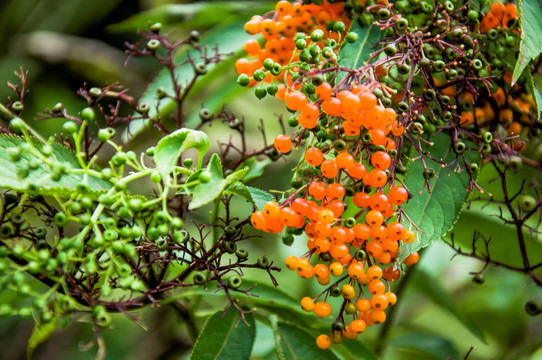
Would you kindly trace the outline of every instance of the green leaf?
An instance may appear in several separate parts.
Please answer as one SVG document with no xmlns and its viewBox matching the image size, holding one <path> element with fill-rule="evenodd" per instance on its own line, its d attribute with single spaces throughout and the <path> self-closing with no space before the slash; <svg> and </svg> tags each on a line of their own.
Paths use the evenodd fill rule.
<svg viewBox="0 0 542 360">
<path fill-rule="evenodd" d="M 264 191 L 257 188 L 251 187 L 249 186 L 248 188 L 250 191 L 253 201 L 253 202 L 258 210 L 263 210 L 264 207 L 267 202 L 271 201 L 275 201 L 275 198 L 270 194 Z"/>
<path fill-rule="evenodd" d="M 248 170 L 248 168 L 239 169 L 225 178 L 223 178 L 223 168 L 218 154 L 214 153 L 211 157 L 206 169 L 210 174 L 210 178 L 208 182 L 200 182 L 195 188 L 193 192 L 193 196 L 188 209 L 195 209 L 211 202 L 221 196 L 225 189 L 231 184 L 241 179 L 245 175 Z"/>
<path fill-rule="evenodd" d="M 445 289 L 440 284 L 439 279 L 435 278 L 423 270 L 418 269 L 414 274 L 412 288 L 426 296 L 434 302 L 434 304 L 446 310 L 464 325 L 474 335 L 483 342 L 486 343 L 485 337 L 479 327 L 474 323 L 470 317 L 461 310 L 455 298 Z M 432 284 L 429 287 L 428 284 Z"/>
<path fill-rule="evenodd" d="M 340 344 L 334 344 L 330 349 L 341 357 L 346 360 L 352 359 L 363 360 L 377 360 L 376 355 L 371 352 L 367 347 L 358 340 L 352 340 L 346 339 Z"/>
<path fill-rule="evenodd" d="M 262 190 L 252 187 L 247 186 L 240 182 L 234 182 L 225 190 L 224 194 L 231 194 L 239 196 L 243 198 L 251 203 L 259 210 L 263 210 L 263 208 L 268 201 L 273 201 L 275 200 L 272 195 Z M 247 175 L 245 175 L 244 178 L 245 179 Z"/>
<path fill-rule="evenodd" d="M 241 197 L 250 202 L 254 205 L 254 202 L 252 198 L 252 195 L 249 188 L 241 182 L 238 181 L 233 183 L 224 191 L 224 194 L 229 195 L 235 195 Z"/>
<path fill-rule="evenodd" d="M 214 27 L 209 32 L 204 35 L 200 41 L 202 44 L 206 44 L 211 48 L 217 47 L 220 52 L 225 54 L 230 53 L 241 53 L 244 42 L 251 37 L 244 30 L 243 26 L 245 21 L 228 22 L 223 26 Z M 151 105 L 150 110 L 148 114 L 150 118 L 155 118 L 157 114 L 156 107 L 159 100 L 156 94 L 156 90 L 161 87 L 165 88 L 168 94 L 173 93 L 173 86 L 170 74 L 166 69 L 162 69 L 153 81 L 147 88 L 140 99 L 139 103 L 146 103 Z M 191 94 L 196 94 L 200 95 L 199 90 L 204 88 L 215 82 L 217 77 L 228 71 L 234 72 L 233 67 L 235 60 L 233 56 L 216 65 L 208 64 L 206 75 L 200 76 L 191 90 Z M 188 63 L 176 68 L 175 73 L 176 77 L 176 81 L 184 87 L 190 82 L 194 75 L 194 71 L 191 65 Z M 160 100 L 159 111 L 162 119 L 167 118 L 176 108 L 177 104 L 170 98 L 165 98 Z M 136 136 L 150 125 L 149 120 L 142 120 L 138 121 L 132 121 L 124 136 Z M 187 54 L 193 59 L 197 59 L 199 52 L 193 50 L 180 52 L 176 58 L 176 63 L 181 63 L 185 62 L 187 58 Z M 202 102 L 201 97 L 194 101 Z M 190 96 L 186 98 L 189 100 Z"/>
<path fill-rule="evenodd" d="M 532 95 L 537 109 L 537 116 L 539 116 L 542 111 L 542 94 L 541 94 L 539 89 L 535 86 L 534 78 L 533 74 L 528 71 L 525 72 L 526 76 L 526 88 L 528 92 L 528 93 Z"/>
<path fill-rule="evenodd" d="M 410 332 L 406 335 L 390 339 L 388 345 L 412 350 L 416 352 L 432 356 L 434 359 L 441 360 L 454 360 L 459 359 L 458 351 L 453 343 L 447 339 L 435 335 Z"/>
<path fill-rule="evenodd" d="M 542 5 L 539 0 L 517 0 L 519 20 L 520 18 L 521 37 L 519 57 L 513 72 L 512 83 L 515 83 L 519 78 L 529 63 L 534 59 L 539 56 L 542 50 Z"/>
<path fill-rule="evenodd" d="M 267 157 L 263 160 L 258 160 L 252 157 L 242 162 L 241 167 L 248 166 L 249 170 L 243 179 L 245 183 L 251 180 L 259 177 L 263 174 L 266 167 L 272 163 L 271 159 Z"/>
<path fill-rule="evenodd" d="M 192 29 L 196 28 L 209 27 L 244 17 L 248 17 L 249 14 L 263 13 L 273 7 L 271 2 L 252 2 L 250 6 L 241 1 L 223 1 L 219 2 L 211 1 L 201 1 L 196 3 L 180 4 L 170 4 L 156 7 L 149 10 L 138 13 L 119 23 L 109 26 L 109 29 L 113 31 L 133 31 L 142 28 L 147 28 L 149 23 L 155 23 L 159 22 L 163 25 L 178 28 Z"/>
<path fill-rule="evenodd" d="M 248 325 L 243 322 L 238 311 L 232 306 L 225 315 L 222 310 L 214 314 L 206 323 L 195 344 L 194 349 L 190 357 L 191 360 L 214 360 L 249 359 L 253 346 L 255 335 L 255 324 L 253 316 L 249 313 L 244 315 Z"/>
<path fill-rule="evenodd" d="M 306 359 L 317 360 L 339 360 L 335 354 L 329 351 L 320 349 L 316 346 L 314 337 L 302 329 L 286 323 L 279 322 L 277 326 L 278 334 L 279 336 L 275 344 L 277 349 L 277 354 L 280 353 L 283 355 L 282 359 L 289 360 L 302 360 Z"/>
<path fill-rule="evenodd" d="M 55 318 L 54 320 L 46 324 L 38 325 L 40 324 L 35 324 L 33 331 L 28 343 L 27 352 L 26 356 L 28 360 L 31 359 L 34 352 L 39 345 L 47 341 L 49 338 L 59 326 Z"/>
<path fill-rule="evenodd" d="M 0 135 L 0 167 L 2 170 L 0 174 L 0 187 L 21 192 L 26 192 L 30 184 L 38 186 L 38 193 L 42 195 L 57 195 L 65 197 L 72 195 L 77 186 L 85 182 L 85 175 L 79 174 L 69 173 L 62 176 L 59 181 L 55 181 L 50 177 L 54 172 L 53 168 L 45 163 L 41 163 L 40 157 L 28 151 L 23 151 L 21 158 L 18 162 L 13 162 L 10 158 L 7 149 L 20 147 L 26 140 L 21 137 L 10 135 Z M 57 143 L 52 143 L 53 153 L 49 158 L 49 161 L 60 164 L 64 164 L 73 169 L 80 168 L 77 158 L 74 152 Z M 91 196 L 97 196 L 96 192 L 102 192 L 107 190 L 113 185 L 103 179 L 87 175 L 86 181 L 91 191 Z M 35 170 L 29 170 L 28 176 L 22 179 L 17 176 L 17 169 L 28 169 L 30 162 L 38 161 L 42 164 Z M 41 146 L 37 141 L 32 141 L 32 146 L 38 150 Z"/>
<path fill-rule="evenodd" d="M 464 170 L 460 172 L 451 171 L 435 161 L 426 159 L 426 166 L 434 170 L 436 176 L 431 181 L 431 193 L 426 190 L 420 193 L 424 185 L 423 166 L 421 158 L 411 163 L 406 174 L 405 185 L 414 197 L 401 207 L 412 223 L 418 227 L 416 239 L 413 243 L 402 246 L 397 260 L 400 264 L 409 254 L 422 248 L 441 238 L 452 228 L 468 196 L 469 174 Z M 433 145 L 423 145 L 424 151 L 429 151 L 431 156 L 436 159 L 441 159 L 447 164 L 451 163 L 456 157 L 452 147 L 450 138 L 447 134 L 441 133 L 431 139 Z M 473 150 L 468 150 L 463 154 L 470 163 L 480 164 L 480 156 L 478 152 Z M 404 218 L 404 223 L 408 227 L 408 220 Z"/>
<path fill-rule="evenodd" d="M 189 148 L 195 148 L 198 152 L 198 156 L 197 169 L 200 169 L 203 160 L 203 156 L 209 148 L 209 139 L 204 132 L 190 129 L 179 129 L 161 139 L 156 146 L 154 157 L 154 161 L 162 177 L 165 181 L 169 181 L 169 175 L 173 168 L 177 163 L 182 153 Z"/>
<path fill-rule="evenodd" d="M 354 32 L 358 34 L 358 40 L 353 43 L 345 43 L 338 53 L 339 61 L 338 60 L 340 66 L 352 69 L 356 69 L 364 65 L 367 60 L 369 59 L 372 52 L 372 47 L 380 41 L 381 33 L 379 26 L 373 25 L 363 27 L 356 21 L 354 21 L 349 31 Z M 340 74 L 338 79 L 339 81 L 345 74 Z"/>
</svg>

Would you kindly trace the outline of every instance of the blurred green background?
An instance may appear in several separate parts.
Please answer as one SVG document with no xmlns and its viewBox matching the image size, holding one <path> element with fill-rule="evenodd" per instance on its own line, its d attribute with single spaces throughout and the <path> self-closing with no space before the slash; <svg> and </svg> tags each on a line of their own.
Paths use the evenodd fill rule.
<svg viewBox="0 0 542 360">
<path fill-rule="evenodd" d="M 30 73 L 28 98 L 22 117 L 29 120 L 38 112 L 62 102 L 71 114 L 75 114 L 86 105 L 75 93 L 85 82 L 90 87 L 118 82 L 126 86 L 136 97 L 140 96 L 159 71 L 159 66 L 148 59 L 134 59 L 125 67 L 125 41 L 137 41 L 136 30 L 158 21 L 163 22 L 165 31 L 176 31 L 175 36 L 181 37 L 192 29 L 197 29 L 210 40 L 216 35 L 218 26 L 236 25 L 238 29 L 229 35 L 241 49 L 244 39 L 240 23 L 253 15 L 272 8 L 272 3 L 263 1 L 211 2 L 171 2 L 163 0 L 3 0 L 0 4 L 0 77 L 3 83 L 17 81 L 12 72 L 21 66 Z M 454 251 L 447 244 L 439 243 L 423 251 L 421 261 L 412 272 L 405 287 L 400 293 L 396 312 L 389 328 L 388 342 L 383 352 L 383 359 L 463 359 L 473 346 L 468 359 L 518 359 L 535 360 L 542 359 L 542 316 L 531 317 L 524 310 L 526 301 L 534 301 L 542 306 L 542 292 L 525 276 L 490 267 L 485 273 L 486 284 L 475 285 L 469 272 L 480 270 L 484 264 L 480 261 L 454 256 Z M 104 333 L 107 346 L 107 359 L 187 359 L 192 346 L 182 323 L 170 308 L 147 308 L 139 314 L 141 326 L 120 315 L 115 315 L 114 328 Z M 232 67 L 193 97 L 187 110 L 188 118 L 194 118 L 202 104 L 218 111 L 227 100 L 227 109 L 246 119 L 254 149 L 262 141 L 256 130 L 261 118 L 265 122 L 268 142 L 281 131 L 276 120 L 277 110 L 284 108 L 274 99 L 256 100 L 251 91 L 236 86 L 234 71 Z M 82 352 L 82 348 L 93 339 L 92 327 L 84 323 L 73 323 L 67 329 L 59 331 L 36 351 L 34 359 L 93 359 L 97 348 Z M 14 317 L 0 319 L 0 359 L 25 359 L 27 342 L 33 327 L 33 321 Z M 281 266 L 287 255 L 305 253 L 304 238 L 298 237 L 292 247 L 283 246 L 279 237 L 265 235 L 245 245 L 251 254 L 265 254 Z M 268 167 L 263 177 L 253 181 L 251 185 L 265 189 L 286 190 L 289 186 L 290 171 L 300 153 L 295 151 L 287 161 L 281 160 Z M 284 270 L 277 277 L 281 289 L 297 298 L 317 294 L 316 281 L 301 281 L 294 273 Z M 275 359 L 270 328 L 258 322 L 253 359 Z M 224 306 L 225 299 L 211 299 L 197 310 L 196 315 L 203 322 L 205 317 Z M 51 135 L 61 128 L 63 122 L 53 119 L 32 124 L 45 135 Z M 153 145 L 158 133 L 146 129 L 146 136 L 137 138 L 129 146 L 141 150 Z M 371 349 L 379 343 L 382 327 L 375 326 L 361 336 L 363 342 Z M 228 126 L 207 125 L 203 128 L 215 142 L 228 140 L 223 135 Z M 18 302 L 26 300 L 6 291 L 0 295 L 0 302 Z M 269 284 L 269 279 L 258 271 L 247 272 L 247 277 Z M 11 91 L 3 85 L 0 89 L 0 101 L 6 103 Z M 239 200 L 237 211 L 246 215 L 250 210 L 249 206 Z M 200 221 L 205 222 L 205 211 L 201 211 Z"/>
</svg>

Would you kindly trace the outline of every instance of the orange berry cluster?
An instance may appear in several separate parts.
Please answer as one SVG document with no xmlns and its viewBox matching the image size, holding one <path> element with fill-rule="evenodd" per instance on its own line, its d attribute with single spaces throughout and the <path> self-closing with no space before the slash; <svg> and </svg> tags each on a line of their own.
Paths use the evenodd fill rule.
<svg viewBox="0 0 542 360">
<path fill-rule="evenodd" d="M 400 278 L 401 264 L 395 264 L 401 243 L 412 243 L 417 235 L 401 223 L 398 208 L 408 200 L 409 193 L 403 186 L 397 185 L 394 173 L 397 140 L 401 138 L 405 131 L 394 109 L 384 107 L 373 93 L 374 88 L 382 86 L 375 81 L 364 84 L 356 83 L 333 85 L 316 66 L 306 68 L 300 54 L 306 42 L 324 49 L 330 38 L 337 42 L 343 37 L 344 29 L 341 24 L 335 31 L 327 30 L 329 20 L 351 23 L 343 14 L 344 4 L 323 1 L 321 5 L 293 4 L 280 0 L 273 15 L 266 19 L 255 15 L 244 27 L 251 34 L 261 33 L 266 41 L 263 45 L 252 40 L 246 43 L 245 50 L 254 60 L 240 59 L 236 64 L 237 73 L 251 77 L 249 85 L 255 85 L 260 81 L 269 82 L 282 81 L 274 95 L 284 101 L 300 128 L 292 137 L 282 134 L 275 138 L 274 145 L 279 153 L 288 153 L 293 149 L 305 142 L 305 149 L 298 176 L 300 184 L 281 204 L 273 201 L 267 203 L 263 210 L 252 213 L 251 222 L 256 229 L 277 234 L 284 230 L 306 234 L 308 252 L 301 257 L 291 256 L 286 259 L 286 266 L 303 278 L 314 278 L 325 288 L 316 298 L 304 297 L 301 302 L 302 308 L 320 317 L 331 316 L 332 306 L 327 301 L 328 296 L 343 297 L 343 302 L 330 333 L 319 336 L 315 342 L 321 348 L 328 348 L 332 342 L 340 342 L 344 338 L 354 338 L 368 326 L 385 322 L 386 316 L 385 309 L 395 304 L 398 298 L 390 289 L 389 283 Z M 416 263 L 419 257 L 418 253 L 411 253 L 403 263 L 407 266 Z M 313 86 L 312 92 L 303 87 L 308 83 Z M 297 31 L 312 35 L 300 36 Z"/>
<path fill-rule="evenodd" d="M 504 4 L 500 2 L 496 1 L 491 4 L 490 8 L 490 12 L 486 14 L 480 23 L 480 33 L 486 33 L 492 29 L 501 27 L 505 29 L 509 28 L 509 23 L 518 19 L 518 13 L 516 5 L 513 3 L 508 3 Z"/>
<path fill-rule="evenodd" d="M 265 60 L 270 59 L 275 67 L 269 66 L 270 71 L 265 74 L 264 82 L 270 83 L 274 80 L 283 81 L 286 74 L 289 85 L 293 85 L 291 73 L 298 69 L 286 68 L 288 64 L 298 61 L 300 50 L 296 48 L 296 35 L 302 33 L 309 34 L 318 29 L 321 35 L 315 42 L 321 49 L 325 48 L 324 41 L 331 39 L 338 42 L 340 37 L 340 31 L 331 31 L 325 28 L 329 21 L 342 21 L 347 29 L 351 22 L 345 15 L 344 4 L 339 2 L 332 4 L 325 1 L 320 5 L 297 3 L 293 4 L 288 1 L 279 1 L 276 5 L 274 15 L 270 18 L 264 18 L 258 15 L 253 16 L 245 25 L 245 31 L 252 35 L 261 34 L 266 41 L 262 46 L 256 39 L 249 39 L 245 44 L 244 48 L 247 54 L 252 59 L 242 58 L 238 59 L 235 65 L 237 73 L 253 76 L 254 72 L 262 68 Z M 285 86 L 279 86 L 279 92 L 284 94 Z M 259 80 L 253 79 L 249 83 L 252 87 Z"/>
</svg>

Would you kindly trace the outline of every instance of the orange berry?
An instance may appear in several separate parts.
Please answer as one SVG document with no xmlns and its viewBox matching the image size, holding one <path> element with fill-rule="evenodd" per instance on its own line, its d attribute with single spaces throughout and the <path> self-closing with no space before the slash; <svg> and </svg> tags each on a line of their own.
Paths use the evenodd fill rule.
<svg viewBox="0 0 542 360">
<path fill-rule="evenodd" d="M 312 166 L 318 166 L 323 162 L 324 158 L 324 156 L 321 150 L 315 147 L 310 147 L 312 148 L 307 149 L 304 156 L 307 163 Z"/>
<path fill-rule="evenodd" d="M 415 239 L 415 232 L 409 229 L 405 229 L 403 234 L 402 239 L 403 242 L 409 244 L 407 243 L 412 243 Z"/>
<path fill-rule="evenodd" d="M 299 91 L 290 91 L 285 97 L 286 106 L 290 109 L 295 111 L 300 110 L 306 105 L 307 105 L 307 99 L 306 95 Z"/>
<path fill-rule="evenodd" d="M 366 168 L 363 164 L 359 163 L 353 163 L 347 168 L 347 172 L 351 177 L 356 179 L 360 179 L 366 176 L 367 172 Z"/>
<path fill-rule="evenodd" d="M 298 259 L 297 257 L 292 255 L 293 256 L 288 256 L 285 261 L 285 263 L 288 269 L 291 270 L 296 270 L 298 266 Z"/>
<path fill-rule="evenodd" d="M 391 240 L 398 240 L 402 238 L 405 230 L 404 227 L 401 223 L 397 222 L 393 222 L 388 224 L 386 231 L 387 231 L 388 238 Z"/>
<path fill-rule="evenodd" d="M 254 39 L 250 39 L 245 42 L 244 47 L 245 52 L 246 50 L 247 55 L 255 57 L 258 56 L 259 53 L 261 49 L 260 45 L 258 41 Z"/>
<path fill-rule="evenodd" d="M 355 290 L 353 286 L 349 284 L 344 284 L 341 288 L 341 292 L 342 296 L 346 299 L 350 299 L 354 298 L 356 294 Z"/>
<path fill-rule="evenodd" d="M 383 294 L 385 291 L 386 286 L 385 286 L 384 282 L 383 282 L 379 280 L 371 280 L 368 286 L 368 289 L 370 293 L 374 295 L 379 294 Z"/>
<path fill-rule="evenodd" d="M 335 219 L 335 217 L 334 212 L 328 209 L 324 209 L 322 210 L 321 210 L 318 218 L 321 222 L 329 224 L 333 222 Z"/>
<path fill-rule="evenodd" d="M 370 301 L 367 299 L 360 299 L 356 301 L 356 306 L 357 310 L 363 313 L 363 312 L 367 312 L 371 310 L 372 306 Z"/>
<path fill-rule="evenodd" d="M 281 210 L 280 206 L 274 201 L 270 201 L 265 204 L 263 212 L 265 216 L 269 218 L 270 219 L 276 219 L 280 216 Z"/>
<path fill-rule="evenodd" d="M 267 221 L 262 211 L 255 211 L 251 216 L 251 222 L 254 227 L 255 228 L 259 230 L 264 230 L 266 227 Z"/>
<path fill-rule="evenodd" d="M 388 299 L 388 302 L 389 306 L 392 306 L 396 304 L 397 302 L 397 297 L 395 293 L 391 292 L 386 292 L 385 295 Z"/>
<path fill-rule="evenodd" d="M 384 219 L 382 215 L 379 211 L 375 210 L 370 210 L 366 215 L 366 223 L 371 227 L 379 226 L 383 224 Z"/>
<path fill-rule="evenodd" d="M 334 262 L 329 265 L 329 270 L 331 274 L 331 275 L 336 276 L 336 277 L 341 275 L 343 272 L 344 268 L 342 264 L 338 262 Z"/>
<path fill-rule="evenodd" d="M 339 167 L 337 165 L 335 161 L 329 159 L 323 161 L 320 167 L 321 170 L 323 175 L 327 178 L 333 178 L 337 176 L 339 171 Z"/>
<path fill-rule="evenodd" d="M 330 248 L 329 252 L 332 257 L 332 258 L 337 259 L 341 258 L 347 255 L 348 253 L 348 246 L 344 244 L 332 244 Z"/>
<path fill-rule="evenodd" d="M 327 99 L 330 98 L 333 91 L 333 90 L 332 86 L 328 83 L 325 82 L 317 86 L 315 91 L 318 96 L 323 99 Z"/>
<path fill-rule="evenodd" d="M 305 215 L 307 212 L 309 208 L 309 204 L 308 204 L 307 200 L 306 200 L 302 198 L 296 198 L 293 202 L 292 200 L 291 208 L 297 213 L 301 215 Z"/>
<path fill-rule="evenodd" d="M 321 317 L 326 317 L 330 315 L 332 310 L 331 305 L 325 302 L 317 302 L 314 307 L 314 312 L 316 316 Z"/>
<path fill-rule="evenodd" d="M 328 335 L 322 334 L 323 335 L 319 335 L 316 339 L 316 343 L 317 347 L 324 350 L 328 349 L 331 345 L 331 339 Z"/>
<path fill-rule="evenodd" d="M 352 165 L 354 164 L 354 159 L 352 155 L 346 152 L 342 152 L 337 155 L 335 160 L 339 168 L 348 168 Z"/>
<path fill-rule="evenodd" d="M 376 151 L 371 157 L 371 163 L 376 169 L 385 170 L 389 168 L 391 164 L 391 159 L 390 155 L 386 152 L 382 151 Z"/>
<path fill-rule="evenodd" d="M 387 195 L 389 202 L 394 205 L 401 205 L 408 200 L 408 192 L 404 187 L 400 186 L 397 186 L 390 188 Z"/>
<path fill-rule="evenodd" d="M 382 310 L 374 310 L 370 312 L 370 317 L 373 322 L 373 323 L 378 324 L 385 322 L 386 318 L 386 313 Z"/>
<path fill-rule="evenodd" d="M 371 305 L 373 309 L 379 310 L 383 310 L 387 308 L 389 304 L 389 300 L 385 294 L 376 294 L 378 295 L 374 295 L 371 299 Z"/>
<path fill-rule="evenodd" d="M 330 201 L 324 206 L 324 209 L 331 210 L 336 218 L 340 217 L 344 211 L 344 204 L 341 200 L 335 199 L 334 199 Z"/>
<path fill-rule="evenodd" d="M 325 192 L 327 197 L 331 199 L 337 199 L 342 198 L 345 194 L 345 189 L 343 185 L 338 183 L 332 183 L 327 186 Z"/>
<path fill-rule="evenodd" d="M 314 199 L 319 200 L 323 199 L 325 195 L 325 184 L 321 182 L 314 181 L 309 184 L 308 191 L 310 196 L 311 195 Z"/>
<path fill-rule="evenodd" d="M 343 337 L 344 337 L 348 339 L 354 339 L 357 337 L 358 333 L 358 332 L 353 331 L 350 325 L 347 325 L 342 333 Z"/>
<path fill-rule="evenodd" d="M 357 262 L 350 264 L 348 267 L 348 273 L 351 278 L 357 279 L 364 275 L 364 267 L 362 263 Z"/>
<path fill-rule="evenodd" d="M 359 320 L 355 320 L 350 323 L 350 328 L 357 333 L 360 333 L 366 330 L 366 324 L 364 320 L 358 319 Z"/>
<path fill-rule="evenodd" d="M 370 238 L 371 232 L 370 227 L 365 224 L 357 223 L 353 228 L 355 235 L 355 237 L 361 240 L 366 240 Z"/>
<path fill-rule="evenodd" d="M 313 300 L 309 297 L 304 297 L 301 301 L 301 305 L 304 310 L 308 312 L 310 312 L 314 310 L 315 304 Z"/>
<path fill-rule="evenodd" d="M 328 278 L 330 274 L 330 270 L 329 269 L 326 265 L 322 264 L 318 264 L 314 266 L 314 274 L 316 278 Z"/>
<path fill-rule="evenodd" d="M 383 275 L 383 271 L 379 266 L 373 265 L 367 269 L 367 276 L 372 280 L 379 280 Z"/>
<path fill-rule="evenodd" d="M 331 98 L 328 98 L 322 102 L 322 111 L 326 114 L 332 116 L 340 116 L 343 110 L 343 106 L 342 101 L 337 98 L 333 97 L 329 97 Z"/>
<path fill-rule="evenodd" d="M 286 135 L 282 134 L 277 136 L 274 140 L 274 147 L 281 153 L 288 153 L 292 148 L 292 142 L 290 138 Z"/>
<path fill-rule="evenodd" d="M 407 256 L 403 262 L 406 266 L 409 266 L 414 264 L 418 262 L 419 260 L 419 254 L 418 252 L 414 252 Z"/>
<path fill-rule="evenodd" d="M 388 177 L 385 171 L 381 170 L 375 168 L 363 178 L 363 182 L 367 185 L 374 187 L 379 188 L 383 186 L 387 183 Z"/>
<path fill-rule="evenodd" d="M 383 249 L 381 244 L 376 241 L 371 241 L 366 244 L 366 250 L 368 254 L 375 258 L 379 256 L 383 253 Z"/>
<path fill-rule="evenodd" d="M 369 207 L 370 195 L 364 192 L 359 192 L 355 193 L 352 199 L 353 203 L 357 206 L 361 208 L 364 208 Z"/>
</svg>

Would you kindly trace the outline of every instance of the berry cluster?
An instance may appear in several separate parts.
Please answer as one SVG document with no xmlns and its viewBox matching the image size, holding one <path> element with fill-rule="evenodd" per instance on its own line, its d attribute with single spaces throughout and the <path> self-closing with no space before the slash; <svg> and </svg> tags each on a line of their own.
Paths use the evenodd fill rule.
<svg viewBox="0 0 542 360">
<path fill-rule="evenodd" d="M 276 137 L 274 143 L 278 155 L 303 148 L 304 156 L 296 168 L 291 191 L 279 202 L 268 202 L 263 210 L 252 213 L 251 220 L 254 227 L 266 232 L 279 233 L 286 227 L 283 243 L 292 244 L 294 235 L 306 234 L 308 252 L 301 257 L 289 256 L 286 261 L 286 266 L 304 278 L 314 277 L 325 288 L 316 298 L 306 297 L 301 300 L 302 308 L 324 318 L 332 314 L 328 296 L 342 296 L 344 300 L 329 335 L 318 336 L 317 345 L 324 349 L 344 338 L 354 338 L 368 326 L 386 321 L 385 309 L 395 304 L 397 297 L 390 289 L 389 282 L 399 279 L 402 266 L 417 263 L 419 256 L 417 252 L 412 253 L 401 263 L 396 262 L 403 243 L 412 243 L 416 238 L 416 224 L 410 224 L 401 207 L 411 195 L 398 174 L 405 173 L 408 157 L 431 158 L 421 147 L 438 131 L 450 135 L 457 160 L 443 166 L 456 166 L 458 171 L 468 170 L 470 191 L 476 185 L 473 174 L 478 171 L 478 164 L 469 164 L 462 154 L 469 148 L 485 155 L 502 152 L 503 148 L 518 150 L 516 135 L 521 131 L 521 123 L 532 126 L 535 110 L 533 99 L 526 95 L 524 85 L 511 86 L 510 77 L 517 55 L 500 56 L 518 42 L 517 12 L 514 4 L 484 6 L 482 13 L 471 4 L 459 5 L 451 1 L 323 1 L 278 1 L 275 11 L 263 17 L 254 15 L 244 28 L 251 35 L 262 34 L 264 41 L 248 40 L 244 47 L 250 59 L 240 58 L 236 64 L 239 85 L 256 86 L 255 95 L 260 99 L 268 94 L 284 101 L 292 115 L 287 123 L 297 130 L 290 136 L 282 134 Z M 340 50 L 347 43 L 356 43 L 358 34 L 351 30 L 356 26 L 378 26 L 382 33 L 381 40 L 365 65 L 354 69 L 343 65 Z M 434 173 L 422 160 L 427 188 Z"/>
<path fill-rule="evenodd" d="M 239 82 L 246 85 L 286 78 L 286 84 L 267 86 L 266 92 L 284 101 L 288 109 L 294 112 L 288 123 L 301 129 L 292 136 L 297 143 L 296 148 L 303 142 L 306 146 L 303 160 L 298 167 L 297 175 L 293 185 L 296 190 L 280 205 L 275 202 L 268 202 L 263 210 L 252 213 L 251 222 L 255 228 L 268 232 L 279 233 L 286 227 L 289 233 L 284 236 L 285 242 L 290 242 L 294 233 L 304 232 L 307 236 L 308 253 L 299 258 L 291 255 L 286 261 L 287 267 L 303 278 L 315 277 L 320 285 L 327 286 L 317 298 L 304 297 L 300 305 L 307 311 L 314 311 L 316 316 L 327 317 L 332 313 L 331 305 L 326 301 L 328 296 L 342 296 L 344 301 L 330 335 L 337 342 L 343 337 L 354 338 L 368 326 L 386 321 L 385 309 L 398 300 L 386 284 L 399 278 L 401 270 L 394 264 L 401 242 L 409 243 L 415 240 L 415 232 L 405 228 L 398 220 L 397 207 L 408 200 L 408 192 L 404 187 L 394 184 L 393 169 L 397 138 L 404 134 L 404 128 L 397 120 L 396 110 L 382 105 L 372 91 L 382 86 L 376 81 L 363 85 L 335 86 L 325 71 L 312 71 L 304 58 L 304 52 L 313 57 L 315 63 L 322 61 L 332 64 L 348 19 L 340 17 L 341 12 L 331 10 L 344 8 L 344 4 L 300 5 L 282 1 L 277 4 L 276 15 L 273 20 L 254 17 L 246 25 L 247 32 L 254 34 L 259 29 L 267 40 L 264 49 L 253 40 L 249 40 L 245 47 L 249 56 L 258 56 L 257 60 L 240 59 L 235 66 L 240 74 Z M 282 23 L 291 21 L 292 16 L 312 19 L 295 29 L 311 33 L 296 34 L 289 30 L 274 32 L 268 29 L 283 29 Z M 281 134 L 274 141 L 276 151 L 287 154 L 295 146 L 289 136 Z M 317 338 L 317 346 L 327 348 L 331 341 L 327 334 Z M 417 262 L 418 254 L 414 253 L 403 262 L 407 265 Z M 274 50 L 277 43 L 285 44 L 281 51 Z M 321 261 L 311 266 L 311 259 L 317 257 Z M 345 314 L 352 316 L 351 321 L 346 321 Z M 325 26 L 331 18 L 337 21 Z"/>
</svg>

